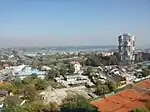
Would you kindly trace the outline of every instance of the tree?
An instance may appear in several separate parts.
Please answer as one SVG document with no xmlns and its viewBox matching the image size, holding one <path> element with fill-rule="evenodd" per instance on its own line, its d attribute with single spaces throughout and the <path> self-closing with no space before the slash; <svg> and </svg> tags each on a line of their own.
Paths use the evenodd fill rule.
<svg viewBox="0 0 150 112">
<path fill-rule="evenodd" d="M 22 108 L 26 111 L 24 112 L 45 112 L 41 110 L 45 107 L 42 102 L 37 100 L 38 101 L 34 101 L 28 102 L 24 105 L 23 106 Z"/>
<path fill-rule="evenodd" d="M 59 107 L 58 107 L 57 103 L 53 103 L 51 102 L 47 105 L 45 105 L 43 109 L 42 108 L 43 112 L 58 112 L 59 111 Z"/>
<path fill-rule="evenodd" d="M 33 79 L 37 79 L 38 78 L 36 73 L 32 73 L 34 74 L 31 74 L 31 78 Z"/>
<path fill-rule="evenodd" d="M 74 73 L 75 70 L 73 65 L 69 64 L 68 69 L 69 69 L 68 72 L 70 73 Z"/>
<path fill-rule="evenodd" d="M 148 67 L 149 71 L 150 69 L 150 64 Z"/>
<path fill-rule="evenodd" d="M 64 102 L 64 104 L 61 109 L 61 112 L 97 112 L 97 109 L 92 107 L 87 99 L 82 96 L 78 95 L 76 96 L 71 99 L 66 99 Z"/>
<path fill-rule="evenodd" d="M 101 64 L 101 60 L 100 62 L 101 59 L 94 54 L 90 56 L 86 59 L 86 62 L 85 60 L 86 65 L 91 66 L 97 67 L 98 66 Z"/>
<path fill-rule="evenodd" d="M 99 87 L 98 85 L 95 91 L 95 92 L 97 95 L 101 95 L 105 94 L 109 92 L 109 89 L 107 85 L 99 85 Z"/>
<path fill-rule="evenodd" d="M 113 54 L 117 59 L 118 61 L 122 60 L 120 58 L 120 56 L 118 52 L 114 52 Z"/>
<path fill-rule="evenodd" d="M 23 101 L 17 96 L 7 96 L 4 101 L 4 103 L 3 112 L 24 112 L 22 108 L 20 107 L 20 103 Z"/>
<path fill-rule="evenodd" d="M 67 68 L 60 68 L 59 71 L 61 75 L 66 75 L 67 73 Z"/>
<path fill-rule="evenodd" d="M 22 83 L 25 85 L 33 84 L 34 85 L 33 81 L 34 82 L 35 81 L 33 76 L 29 76 L 25 78 L 22 80 Z"/>
<path fill-rule="evenodd" d="M 0 90 L 12 91 L 12 87 L 11 89 L 12 84 L 10 83 L 1 83 L 0 86 Z"/>
<path fill-rule="evenodd" d="M 110 91 L 112 91 L 116 90 L 117 86 L 117 85 L 109 81 L 107 82 L 106 83 L 106 84 L 108 87 Z"/>
<path fill-rule="evenodd" d="M 146 68 L 142 70 L 144 71 L 142 73 L 143 77 L 145 77 L 149 75 L 150 75 L 150 70 Z"/>
<path fill-rule="evenodd" d="M 37 92 L 34 86 L 32 85 L 28 85 L 25 87 L 24 94 L 25 99 L 26 99 L 30 101 L 34 101 L 37 97 Z"/>
<path fill-rule="evenodd" d="M 47 79 L 53 79 L 60 75 L 60 73 L 58 69 L 54 68 L 52 68 L 49 72 L 47 76 Z"/>
<path fill-rule="evenodd" d="M 103 85 L 101 81 L 99 80 L 97 80 L 95 84 L 97 85 L 95 86 L 98 86 Z"/>
<path fill-rule="evenodd" d="M 88 67 L 86 73 L 88 75 L 89 75 L 93 72 L 93 68 L 92 67 Z"/>
<path fill-rule="evenodd" d="M 35 86 L 36 90 L 42 90 L 46 89 L 47 86 L 46 81 L 39 78 L 36 80 Z"/>
<path fill-rule="evenodd" d="M 111 57 L 110 55 L 110 64 L 113 65 L 118 65 L 119 63 L 119 62 L 116 56 L 112 55 Z"/>
<path fill-rule="evenodd" d="M 11 106 L 7 105 L 9 106 L 4 105 L 2 109 L 3 111 L 1 112 L 26 112 L 24 109 L 18 106 L 12 105 L 14 106 Z"/>
<path fill-rule="evenodd" d="M 23 92 L 24 85 L 20 79 L 18 79 L 13 81 L 12 80 L 10 88 L 13 93 L 16 94 L 22 94 Z"/>
</svg>

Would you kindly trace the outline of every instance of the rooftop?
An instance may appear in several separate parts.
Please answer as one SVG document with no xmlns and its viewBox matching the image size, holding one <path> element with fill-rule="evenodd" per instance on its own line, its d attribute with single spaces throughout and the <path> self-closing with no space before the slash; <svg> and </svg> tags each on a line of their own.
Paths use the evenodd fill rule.
<svg viewBox="0 0 150 112">
<path fill-rule="evenodd" d="M 150 89 L 150 79 L 147 79 L 147 80 L 140 82 L 134 86 L 139 87 L 145 89 Z"/>
<path fill-rule="evenodd" d="M 127 89 L 123 91 L 118 93 L 115 95 L 106 97 L 99 100 L 93 101 L 92 100 L 91 104 L 98 108 L 99 111 L 102 112 L 128 112 L 134 109 L 135 108 L 144 108 L 145 106 L 145 102 L 150 99 L 150 94 L 148 94 L 144 92 L 138 91 L 134 89 Z M 146 88 L 147 90 L 147 88 L 150 83 L 150 79 L 148 79 L 146 80 L 141 82 L 135 85 L 137 87 L 142 88 Z"/>
</svg>

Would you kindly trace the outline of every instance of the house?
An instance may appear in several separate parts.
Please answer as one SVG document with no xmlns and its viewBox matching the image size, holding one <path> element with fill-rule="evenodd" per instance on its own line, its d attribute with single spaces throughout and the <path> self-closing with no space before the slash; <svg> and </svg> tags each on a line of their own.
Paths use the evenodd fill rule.
<svg viewBox="0 0 150 112">
<path fill-rule="evenodd" d="M 86 84 L 90 81 L 87 76 L 77 75 L 73 75 L 69 76 L 65 76 L 64 78 L 67 83 L 72 85 L 81 84 Z"/>
<path fill-rule="evenodd" d="M 75 71 L 74 73 L 79 73 L 81 70 L 81 66 L 79 62 L 74 61 L 70 63 L 73 64 Z"/>
<path fill-rule="evenodd" d="M 129 112 L 134 109 L 137 108 L 145 108 L 145 104 L 147 100 L 150 100 L 150 96 L 149 91 L 148 93 L 150 86 L 149 88 L 150 80 L 150 79 L 143 81 L 135 85 L 136 88 L 133 87 L 132 89 L 127 89 L 120 92 L 116 94 L 111 96 L 107 96 L 98 100 L 92 101 L 91 104 L 99 109 L 98 110 L 98 111 L 103 112 Z"/>
<path fill-rule="evenodd" d="M 8 69 L 9 68 L 9 64 L 4 64 L 4 66 L 3 64 L 4 68 Z"/>
<path fill-rule="evenodd" d="M 45 71 L 41 71 L 35 68 L 33 68 L 27 65 L 19 65 L 21 66 L 12 67 L 12 74 L 15 76 L 19 77 L 20 79 L 24 79 L 24 78 L 33 74 L 34 74 L 38 75 L 36 76 L 42 79 L 46 78 L 45 77 L 46 72 Z"/>
<path fill-rule="evenodd" d="M 40 69 L 47 71 L 51 70 L 51 68 L 47 66 L 42 66 L 42 68 Z"/>
<path fill-rule="evenodd" d="M 81 67 L 80 63 L 76 62 L 74 65 L 75 72 L 73 73 L 77 73 L 80 72 L 81 68 Z"/>
<path fill-rule="evenodd" d="M 0 97 L 4 97 L 8 95 L 8 93 L 10 92 L 1 90 L 0 93 Z"/>
</svg>

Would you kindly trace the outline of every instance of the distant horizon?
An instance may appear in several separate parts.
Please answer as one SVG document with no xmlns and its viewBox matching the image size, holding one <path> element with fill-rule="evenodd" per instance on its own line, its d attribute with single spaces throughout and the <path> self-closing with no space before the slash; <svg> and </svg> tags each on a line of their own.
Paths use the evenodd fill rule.
<svg viewBox="0 0 150 112">
<path fill-rule="evenodd" d="M 112 49 L 117 48 L 118 48 L 118 45 L 88 45 L 84 46 L 80 45 L 78 46 L 27 46 L 13 47 L 0 47 L 0 49 L 22 49 L 26 48 L 24 49 L 37 48 L 39 49 L 44 48 L 52 48 L 50 49 L 54 48 L 58 49 L 59 48 L 70 48 L 68 47 L 73 48 L 80 48 L 87 49 L 88 47 L 91 48 L 91 47 L 96 48 L 111 48 L 112 46 Z M 136 49 L 150 49 L 150 45 L 148 46 L 136 46 Z"/>
<path fill-rule="evenodd" d="M 137 38 L 136 42 L 136 46 L 150 46 L 150 0 L 112 0 L 114 1 L 108 0 L 0 0 L 0 15 L 1 13 L 0 22 L 0 47 L 15 47 L 24 46 L 30 47 L 37 46 L 41 47 L 46 46 L 94 46 L 100 45 L 101 46 L 114 45 L 118 46 L 118 36 L 123 33 L 126 32 L 136 37 Z"/>
</svg>

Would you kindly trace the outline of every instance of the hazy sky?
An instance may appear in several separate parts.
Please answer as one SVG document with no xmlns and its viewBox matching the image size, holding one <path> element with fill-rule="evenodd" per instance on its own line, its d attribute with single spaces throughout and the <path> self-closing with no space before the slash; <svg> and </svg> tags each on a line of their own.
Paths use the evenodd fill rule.
<svg viewBox="0 0 150 112">
<path fill-rule="evenodd" d="M 71 46 L 78 45 L 117 45 L 117 37 L 120 33 L 127 32 L 131 34 L 136 36 L 137 40 L 137 46 L 143 46 L 150 45 L 150 0 L 0 0 L 0 47 L 11 47 L 11 46 L 15 47 L 20 46 L 68 46 L 73 45 Z"/>
</svg>

